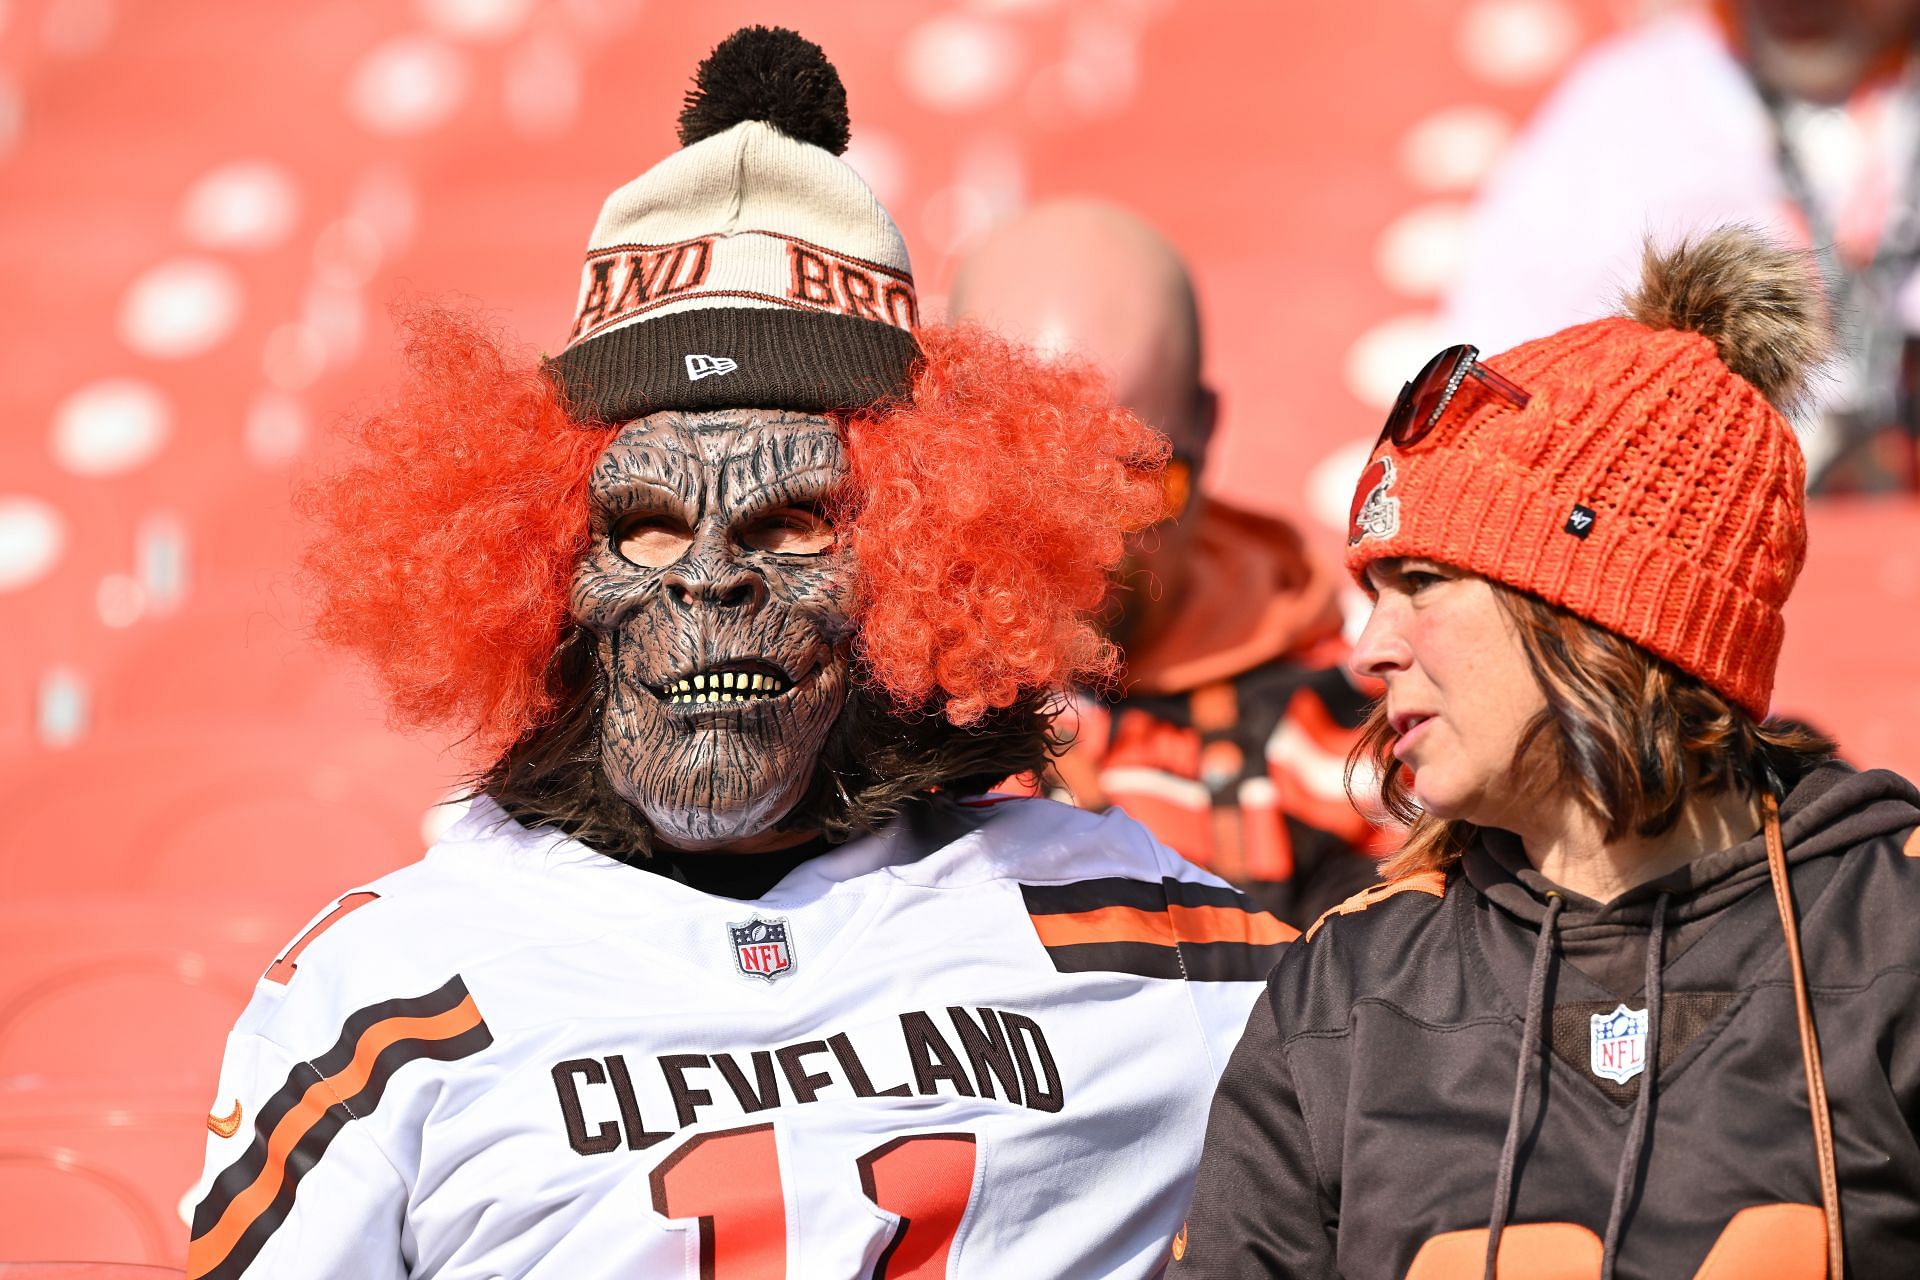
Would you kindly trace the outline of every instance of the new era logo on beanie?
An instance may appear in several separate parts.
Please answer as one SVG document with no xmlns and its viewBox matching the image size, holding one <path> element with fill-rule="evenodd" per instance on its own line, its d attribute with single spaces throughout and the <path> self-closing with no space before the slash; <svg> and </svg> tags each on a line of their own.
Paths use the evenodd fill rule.
<svg viewBox="0 0 1920 1280">
<path fill-rule="evenodd" d="M 703 354 L 687 354 L 684 359 L 688 379 L 695 381 L 711 376 L 722 376 L 734 372 L 738 367 L 737 363 L 731 359 Z"/>
<path fill-rule="evenodd" d="M 917 299 L 905 244 L 895 224 L 857 174 L 838 158 L 850 136 L 844 88 L 820 47 L 783 28 L 750 27 L 729 36 L 700 66 L 679 123 L 683 148 L 608 198 L 590 240 L 568 347 L 549 364 L 577 413 L 611 423 L 666 409 L 773 407 L 815 412 L 861 408 L 907 392 L 910 367 L 916 358 Z"/>
</svg>

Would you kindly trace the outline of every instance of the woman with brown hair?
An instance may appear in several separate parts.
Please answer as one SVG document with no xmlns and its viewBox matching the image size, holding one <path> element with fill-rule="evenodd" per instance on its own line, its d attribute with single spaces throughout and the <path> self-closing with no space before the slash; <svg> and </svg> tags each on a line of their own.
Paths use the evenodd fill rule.
<svg viewBox="0 0 1920 1280">
<path fill-rule="evenodd" d="M 1191 1217 L 1174 1244 L 1174 1276 L 1403 1277 L 1888 1277 L 1920 1274 L 1920 831 L 1920 793 L 1897 775 L 1849 769 L 1811 729 L 1767 718 L 1787 596 L 1804 560 L 1803 458 L 1784 414 L 1827 349 L 1817 282 L 1804 260 L 1728 229 L 1649 260 L 1627 314 L 1568 329 L 1481 364 L 1470 346 L 1445 351 L 1405 389 L 1356 493 L 1347 562 L 1376 603 L 1350 664 L 1385 687 L 1356 763 L 1378 765 L 1387 803 L 1410 827 L 1386 880 L 1330 912 L 1282 958 L 1217 1091 Z"/>
</svg>

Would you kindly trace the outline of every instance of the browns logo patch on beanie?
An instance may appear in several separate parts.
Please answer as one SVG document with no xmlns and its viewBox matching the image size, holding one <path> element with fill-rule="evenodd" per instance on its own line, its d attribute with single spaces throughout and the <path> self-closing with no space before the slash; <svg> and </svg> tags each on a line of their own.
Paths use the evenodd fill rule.
<svg viewBox="0 0 1920 1280">
<path fill-rule="evenodd" d="M 577 414 L 611 424 L 666 409 L 769 407 L 814 412 L 859 409 L 906 393 L 916 357 L 917 300 L 906 246 L 894 222 L 859 176 L 838 157 L 850 138 L 844 86 L 820 47 L 783 28 L 749 27 L 730 35 L 701 65 L 679 121 L 682 149 L 608 197 L 590 239 L 569 344 L 549 365 Z"/>
<path fill-rule="evenodd" d="M 1346 559 L 1357 579 L 1379 558 L 1419 557 L 1465 569 L 1555 603 L 1632 641 L 1695 676 L 1760 719 L 1766 716 L 1784 632 L 1782 608 L 1805 560 L 1804 459 L 1786 416 L 1831 348 L 1824 301 L 1813 262 L 1743 228 L 1724 228 L 1665 253 L 1647 248 L 1641 284 L 1620 316 L 1575 326 L 1522 345 L 1485 363 L 1531 396 L 1522 408 L 1468 380 L 1432 432 L 1404 450 L 1384 439 L 1368 462 Z"/>
</svg>

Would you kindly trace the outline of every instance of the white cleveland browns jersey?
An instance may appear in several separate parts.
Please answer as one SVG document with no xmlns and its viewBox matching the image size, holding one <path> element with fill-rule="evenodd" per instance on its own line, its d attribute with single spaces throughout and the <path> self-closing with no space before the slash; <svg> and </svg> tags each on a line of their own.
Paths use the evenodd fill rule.
<svg viewBox="0 0 1920 1280">
<path fill-rule="evenodd" d="M 1124 814 L 1096 815 L 1044 800 L 993 798 L 848 844 L 801 865 L 758 901 L 722 899 L 516 824 L 483 800 L 420 862 L 333 903 L 268 969 L 228 1043 L 189 1254 L 192 1278 L 422 1277 L 713 1280 L 1096 1277 L 1157 1275 L 1186 1206 L 1213 1086 L 1289 929 L 1161 846 Z"/>
</svg>

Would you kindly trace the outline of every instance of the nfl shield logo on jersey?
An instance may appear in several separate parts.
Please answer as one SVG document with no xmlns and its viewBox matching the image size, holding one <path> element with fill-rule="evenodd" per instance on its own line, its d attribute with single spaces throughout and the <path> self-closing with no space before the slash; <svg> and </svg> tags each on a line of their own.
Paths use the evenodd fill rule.
<svg viewBox="0 0 1920 1280">
<path fill-rule="evenodd" d="M 771 982 L 793 970 L 794 962 L 788 921 L 780 919 L 764 919 L 756 916 L 746 922 L 728 924 L 736 965 L 743 975 L 763 978 Z"/>
<path fill-rule="evenodd" d="M 1628 1082 L 1645 1068 L 1648 1019 L 1646 1010 L 1631 1011 L 1622 1002 L 1612 1013 L 1592 1015 L 1590 1021 L 1590 1069 L 1594 1075 L 1621 1084 Z"/>
</svg>

